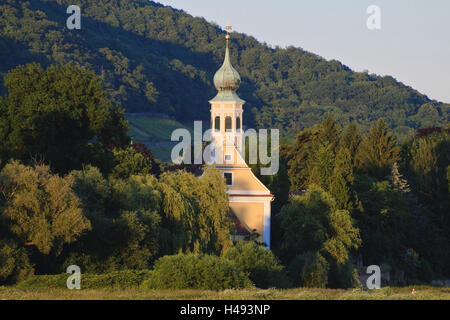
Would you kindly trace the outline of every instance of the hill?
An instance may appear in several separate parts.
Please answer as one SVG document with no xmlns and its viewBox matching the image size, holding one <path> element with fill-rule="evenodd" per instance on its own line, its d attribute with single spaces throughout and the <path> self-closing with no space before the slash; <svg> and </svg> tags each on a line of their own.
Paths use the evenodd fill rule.
<svg viewBox="0 0 450 320">
<path fill-rule="evenodd" d="M 44 65 L 70 62 L 93 70 L 104 78 L 112 98 L 129 112 L 149 112 L 164 113 L 181 122 L 197 119 L 208 120 L 210 105 L 206 102 L 216 94 L 212 79 L 223 58 L 225 44 L 223 31 L 217 26 L 201 18 L 195 18 L 182 11 L 144 0 L 106 0 L 98 1 L 78 0 L 82 10 L 82 30 L 67 30 L 66 25 L 66 8 L 73 2 L 68 0 L 39 0 L 31 1 L 7 0 L 0 5 L 0 74 L 20 64 L 37 61 Z M 447 125 L 450 118 L 450 105 L 435 101 L 389 76 L 382 77 L 371 74 L 353 72 L 350 68 L 335 60 L 328 61 L 317 55 L 298 48 L 272 48 L 245 34 L 233 33 L 231 46 L 232 62 L 243 78 L 243 83 L 239 91 L 240 96 L 247 101 L 244 120 L 247 126 L 279 128 L 291 138 L 301 129 L 311 126 L 330 113 L 342 124 L 355 119 L 365 131 L 374 122 L 382 116 L 398 135 L 404 136 L 412 133 L 416 128 Z"/>
</svg>

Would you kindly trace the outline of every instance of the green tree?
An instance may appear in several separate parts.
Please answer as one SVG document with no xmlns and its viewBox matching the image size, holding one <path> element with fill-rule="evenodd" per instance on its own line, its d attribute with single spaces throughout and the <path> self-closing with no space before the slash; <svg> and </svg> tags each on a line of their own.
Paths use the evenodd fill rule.
<svg viewBox="0 0 450 320">
<path fill-rule="evenodd" d="M 150 175 L 144 175 L 132 176 L 127 179 L 119 179 L 113 178 L 105 179 L 97 168 L 88 166 L 82 170 L 71 172 L 75 179 L 74 189 L 82 201 L 85 213 L 92 223 L 92 230 L 84 235 L 78 242 L 66 247 L 65 254 L 66 258 L 64 265 L 76 263 L 87 272 L 97 273 L 125 269 L 148 269 L 152 263 L 160 254 L 160 224 L 161 218 L 160 214 L 161 196 L 158 189 L 158 182 L 156 178 Z"/>
<path fill-rule="evenodd" d="M 332 179 L 335 162 L 341 134 L 340 130 L 332 117 L 329 117 L 323 121 L 312 129 L 302 131 L 297 137 L 296 142 L 292 149 L 289 162 L 289 175 L 292 189 L 296 190 L 304 188 L 309 184 L 314 184 L 327 189 Z"/>
<path fill-rule="evenodd" d="M 356 122 L 351 122 L 345 129 L 340 142 L 340 148 L 344 148 L 348 150 L 350 154 L 351 163 L 354 169 L 357 167 L 356 162 L 356 156 L 360 145 L 362 141 L 362 139 L 359 127 Z"/>
<path fill-rule="evenodd" d="M 329 186 L 330 194 L 335 198 L 336 202 L 338 208 L 347 210 L 351 211 L 359 205 L 357 198 L 353 192 L 352 187 L 354 180 L 351 154 L 349 150 L 343 147 L 341 147 L 338 152 L 335 163 L 333 171 L 333 175 Z"/>
<path fill-rule="evenodd" d="M 63 245 L 77 240 L 83 233 L 91 228 L 90 222 L 83 214 L 80 200 L 73 191 L 74 178 L 70 175 L 60 177 L 51 173 L 48 166 L 40 165 L 33 167 L 25 166 L 16 161 L 7 164 L 0 173 L 0 206 L 2 214 L 2 222 L 6 223 L 13 237 L 22 245 L 28 244 L 33 245 L 43 254 L 48 254 L 52 251 L 59 253 Z"/>
<path fill-rule="evenodd" d="M 346 210 L 338 210 L 336 206 L 336 202 L 331 195 L 324 191 L 320 188 L 312 185 L 304 196 L 296 196 L 292 198 L 289 204 L 284 207 L 280 213 L 281 224 L 284 234 L 280 249 L 281 254 L 285 262 L 289 263 L 297 254 L 301 254 L 308 251 L 320 252 L 335 261 L 341 264 L 347 262 L 351 249 L 356 249 L 361 245 L 361 241 L 358 228 L 355 227 L 348 211 Z"/>
<path fill-rule="evenodd" d="M 361 172 L 367 173 L 378 178 L 383 178 L 388 175 L 392 166 L 400 157 L 400 148 L 397 144 L 395 136 L 391 133 L 386 124 L 381 118 L 364 138 L 358 151 L 357 158 L 358 166 Z"/>
<path fill-rule="evenodd" d="M 136 175 L 141 174 L 145 175 L 151 172 L 152 166 L 151 159 L 145 157 L 140 153 L 136 151 L 134 147 L 129 147 L 124 149 L 114 149 L 114 155 L 116 163 L 117 163 L 113 170 L 111 174 L 115 177 L 124 179 L 128 178 L 132 175 Z"/>
<path fill-rule="evenodd" d="M 163 226 L 168 230 L 171 237 L 171 252 L 176 252 L 180 250 L 184 252 L 218 253 L 231 246 L 230 234 L 231 222 L 228 215 L 229 207 L 224 180 L 217 170 L 209 167 L 200 179 L 191 174 L 184 171 L 167 172 L 161 175 L 160 182 L 160 189 L 163 196 L 162 205 Z"/>
<path fill-rule="evenodd" d="M 33 275 L 34 271 L 32 265 L 29 261 L 28 255 L 24 247 L 20 247 L 13 241 L 0 239 L 0 284 L 13 284 L 18 282 L 24 280 Z"/>
<path fill-rule="evenodd" d="M 420 137 L 416 137 L 412 142 L 409 151 L 407 165 L 409 169 L 409 174 L 412 187 L 417 193 L 421 202 L 433 208 L 436 215 L 440 222 L 450 228 L 450 199 L 446 176 L 446 170 L 450 163 L 450 132 L 445 130 L 440 132 L 436 132 Z"/>
<path fill-rule="evenodd" d="M 101 165 L 106 166 L 104 158 L 108 155 L 109 148 L 123 146 L 128 140 L 126 133 L 128 126 L 123 117 L 123 110 L 112 105 L 103 89 L 101 80 L 91 72 L 71 65 L 53 66 L 44 69 L 38 64 L 34 63 L 15 68 L 6 75 L 4 83 L 8 90 L 8 95 L 0 101 L 0 112 L 2 119 L 0 126 L 0 149 L 3 159 L 16 158 L 30 163 L 33 158 L 38 159 L 43 158 L 52 168 L 58 172 L 66 173 L 74 168 L 80 168 L 81 164 L 99 161 Z"/>
<path fill-rule="evenodd" d="M 318 252 L 307 251 L 307 252 L 297 255 L 290 264 L 289 269 L 290 275 L 294 282 L 294 285 L 300 287 L 321 288 L 325 288 L 328 283 L 328 276 L 330 268 L 328 261 Z"/>
</svg>

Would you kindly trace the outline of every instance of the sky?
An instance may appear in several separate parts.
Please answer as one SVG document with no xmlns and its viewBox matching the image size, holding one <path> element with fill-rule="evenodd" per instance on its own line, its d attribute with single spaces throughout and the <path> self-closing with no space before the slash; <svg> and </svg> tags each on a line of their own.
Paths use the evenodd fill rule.
<svg viewBox="0 0 450 320">
<path fill-rule="evenodd" d="M 202 17 L 223 27 L 229 23 L 235 31 L 249 35 L 272 46 L 286 47 L 291 45 L 319 55 L 329 60 L 336 59 L 356 71 L 365 71 L 381 75 L 390 75 L 435 100 L 450 103 L 450 0 L 329 0 L 157 0 L 159 3 L 181 9 L 194 16 Z M 377 5 L 380 10 L 380 29 L 370 30 L 367 26 L 367 21 L 374 13 L 366 13 L 370 5 Z"/>
</svg>

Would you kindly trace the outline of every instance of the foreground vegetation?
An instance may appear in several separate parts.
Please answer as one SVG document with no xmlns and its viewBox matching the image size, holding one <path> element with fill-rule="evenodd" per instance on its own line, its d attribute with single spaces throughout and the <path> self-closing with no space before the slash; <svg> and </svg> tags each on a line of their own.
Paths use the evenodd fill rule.
<svg viewBox="0 0 450 320">
<path fill-rule="evenodd" d="M 351 289 L 347 290 L 335 289 L 318 289 L 300 288 L 283 290 L 275 289 L 268 289 L 264 290 L 258 289 L 226 290 L 221 291 L 201 290 L 142 290 L 137 288 L 119 289 L 97 289 L 79 290 L 57 289 L 23 289 L 15 287 L 0 287 L 0 299 L 12 299 L 17 300 L 26 299 L 37 300 L 41 299 L 46 300 L 74 300 L 78 299 L 83 300 L 124 300 L 128 299 L 139 300 L 162 300 L 166 299 L 173 300 L 209 300 L 303 300 L 450 300 L 450 288 L 442 288 L 423 286 L 410 287 L 401 288 L 395 287 L 385 287 L 378 290 L 371 290 Z M 416 293 L 412 294 L 414 288 Z"/>
</svg>

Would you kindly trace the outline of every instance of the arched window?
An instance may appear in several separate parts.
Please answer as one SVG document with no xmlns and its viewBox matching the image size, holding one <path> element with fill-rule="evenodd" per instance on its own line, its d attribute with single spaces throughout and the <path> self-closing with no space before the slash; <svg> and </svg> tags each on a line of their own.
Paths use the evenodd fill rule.
<svg viewBox="0 0 450 320">
<path fill-rule="evenodd" d="M 216 116 L 215 119 L 215 123 L 214 128 L 215 126 L 215 131 L 220 131 L 220 116 Z"/>
<path fill-rule="evenodd" d="M 241 121 L 240 117 L 237 117 L 236 120 L 236 130 L 240 130 L 241 128 Z"/>
<path fill-rule="evenodd" d="M 229 132 L 232 130 L 232 118 L 229 116 L 228 115 L 225 119 L 225 129 L 228 133 Z"/>
</svg>

